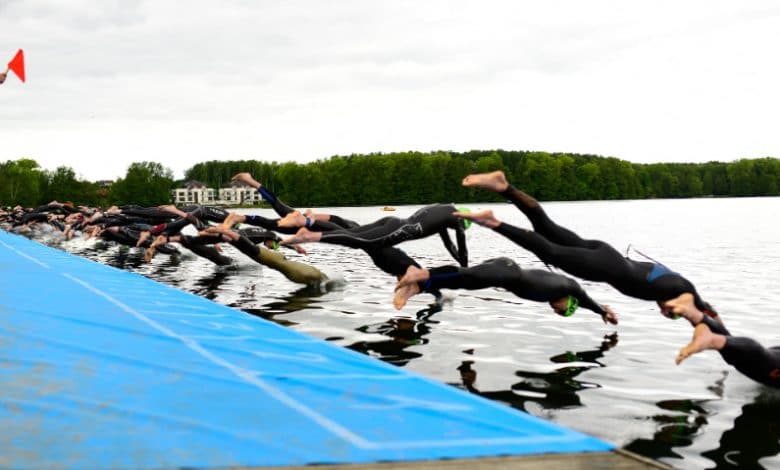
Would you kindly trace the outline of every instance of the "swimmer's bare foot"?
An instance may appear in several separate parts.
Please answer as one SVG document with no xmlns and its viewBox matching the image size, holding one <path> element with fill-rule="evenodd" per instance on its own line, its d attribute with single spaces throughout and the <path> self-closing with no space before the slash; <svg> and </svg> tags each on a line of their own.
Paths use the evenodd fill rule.
<svg viewBox="0 0 780 470">
<path fill-rule="evenodd" d="M 683 293 L 677 297 L 666 301 L 660 302 L 659 305 L 662 314 L 668 317 L 680 316 L 685 318 L 694 326 L 698 325 L 703 319 L 703 312 L 697 309 L 694 303 L 694 296 L 690 293 Z"/>
<path fill-rule="evenodd" d="M 503 171 L 493 171 L 495 172 L 486 173 L 472 174 L 465 177 L 462 182 L 462 185 L 466 187 L 477 187 L 490 190 L 497 192 L 503 192 L 508 188 L 509 184 Z"/>
<path fill-rule="evenodd" d="M 198 230 L 198 235 L 205 236 L 217 236 L 221 235 L 220 227 L 216 226 L 209 226 L 199 231 Z"/>
<path fill-rule="evenodd" d="M 261 183 L 255 180 L 250 173 L 246 172 L 242 172 L 235 175 L 230 179 L 233 181 L 238 181 L 258 189 L 261 187 Z"/>
<path fill-rule="evenodd" d="M 227 229 L 232 229 L 235 225 L 244 221 L 245 217 L 239 214 L 231 212 L 228 215 L 222 223 L 221 226 Z"/>
<path fill-rule="evenodd" d="M 241 236 L 237 233 L 227 228 L 222 225 L 218 225 L 214 226 L 210 226 L 198 232 L 199 235 L 210 236 L 220 236 L 222 240 L 228 242 L 233 241 L 237 241 Z"/>
<path fill-rule="evenodd" d="M 150 236 L 150 231 L 141 231 L 139 235 L 139 238 L 136 247 L 139 247 L 143 245 Z"/>
<path fill-rule="evenodd" d="M 413 283 L 396 289 L 393 300 L 394 307 L 398 310 L 402 309 L 406 304 L 409 298 L 421 292 L 417 283 Z"/>
<path fill-rule="evenodd" d="M 165 211 L 170 213 L 179 217 L 187 218 L 187 213 L 183 211 L 182 211 L 175 206 L 173 205 L 160 205 L 162 206 L 157 206 L 159 210 Z"/>
<path fill-rule="evenodd" d="M 496 218 L 491 210 L 483 210 L 485 211 L 473 212 L 454 212 L 453 215 L 466 219 L 470 220 L 475 223 L 490 228 L 495 228 L 501 225 L 501 221 Z"/>
<path fill-rule="evenodd" d="M 155 249 L 159 246 L 168 243 L 168 237 L 165 235 L 158 235 L 155 239 L 150 245 L 150 248 Z"/>
<path fill-rule="evenodd" d="M 420 282 L 427 281 L 430 277 L 430 272 L 425 269 L 419 268 L 411 264 L 407 269 L 406 273 L 402 277 L 398 279 L 396 286 L 396 290 L 397 290 L 410 285 L 415 285 Z"/>
<path fill-rule="evenodd" d="M 289 213 L 278 221 L 277 224 L 280 227 L 303 227 L 307 226 L 307 217 L 303 215 L 300 211 L 295 210 Z"/>
<path fill-rule="evenodd" d="M 99 227 L 97 226 L 87 226 L 83 231 L 83 236 L 84 240 L 89 240 L 89 239 L 97 236 L 98 234 Z"/>
<path fill-rule="evenodd" d="M 322 233 L 320 232 L 311 232 L 303 226 L 296 234 L 283 240 L 279 243 L 282 245 L 290 245 L 309 242 L 316 242 L 321 239 Z"/>
<path fill-rule="evenodd" d="M 694 330 L 693 337 L 690 343 L 680 350 L 675 361 L 678 365 L 687 358 L 692 355 L 708 349 L 721 349 L 725 346 L 726 338 L 725 336 L 713 333 L 706 324 L 700 323 Z"/>
</svg>

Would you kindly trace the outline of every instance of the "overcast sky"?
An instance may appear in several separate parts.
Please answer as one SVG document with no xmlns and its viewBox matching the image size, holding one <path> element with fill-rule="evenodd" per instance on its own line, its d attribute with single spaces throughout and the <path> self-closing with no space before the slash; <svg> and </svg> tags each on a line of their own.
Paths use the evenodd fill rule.
<svg viewBox="0 0 780 470">
<path fill-rule="evenodd" d="M 10 77 L 0 88 L 0 161 L 31 157 L 47 170 L 65 164 L 89 180 L 120 178 L 132 161 L 155 160 L 172 169 L 176 178 L 197 162 L 218 159 L 250 159 L 305 162 L 335 155 L 376 152 L 489 149 L 534 150 L 600 154 L 636 162 L 732 160 L 780 155 L 780 52 L 780 3 L 773 1 L 581 1 L 278 0 L 272 1 L 68 0 L 0 0 L 0 64 L 9 61 L 19 47 L 25 49 L 27 84 Z"/>
</svg>

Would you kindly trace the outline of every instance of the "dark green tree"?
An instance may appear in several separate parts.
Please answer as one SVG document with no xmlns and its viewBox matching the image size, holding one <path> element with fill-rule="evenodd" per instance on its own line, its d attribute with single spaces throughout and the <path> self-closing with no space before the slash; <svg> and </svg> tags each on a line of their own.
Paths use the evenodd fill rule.
<svg viewBox="0 0 780 470">
<path fill-rule="evenodd" d="M 152 206 L 170 203 L 171 199 L 171 191 L 173 187 L 173 175 L 170 169 L 164 167 L 159 163 L 146 161 L 133 163 L 129 166 L 124 178 L 119 180 L 112 185 L 110 197 L 113 201 L 119 204 L 135 204 L 143 206 Z"/>
</svg>

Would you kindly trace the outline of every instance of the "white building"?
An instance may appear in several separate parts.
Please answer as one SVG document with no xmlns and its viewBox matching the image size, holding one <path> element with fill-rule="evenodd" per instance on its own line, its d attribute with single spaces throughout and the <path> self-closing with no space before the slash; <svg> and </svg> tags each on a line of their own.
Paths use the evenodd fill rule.
<svg viewBox="0 0 780 470">
<path fill-rule="evenodd" d="M 192 180 L 185 183 L 183 187 L 172 190 L 173 201 L 175 205 L 203 204 L 224 205 L 235 205 L 258 204 L 262 199 L 261 195 L 253 188 L 242 183 L 238 182 L 232 182 L 217 191 L 208 187 L 203 183 Z"/>
<path fill-rule="evenodd" d="M 224 187 L 219 189 L 219 200 L 218 204 L 232 205 L 257 204 L 262 201 L 262 196 L 252 187 L 240 182 L 232 181 Z"/>
</svg>

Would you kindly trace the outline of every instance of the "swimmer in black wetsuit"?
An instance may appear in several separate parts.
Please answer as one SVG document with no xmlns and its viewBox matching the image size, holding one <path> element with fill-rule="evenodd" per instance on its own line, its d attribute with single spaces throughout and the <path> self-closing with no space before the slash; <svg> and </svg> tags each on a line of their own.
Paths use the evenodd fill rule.
<svg viewBox="0 0 780 470">
<path fill-rule="evenodd" d="M 293 282 L 310 285 L 320 285 L 329 279 L 326 275 L 315 267 L 300 262 L 289 260 L 282 254 L 277 251 L 267 249 L 257 245 L 246 236 L 237 231 L 231 230 L 223 225 L 210 227 L 202 232 L 200 237 L 192 237 L 187 241 L 192 244 L 217 243 L 220 239 L 229 243 L 243 253 L 257 262 L 278 271 Z"/>
<path fill-rule="evenodd" d="M 606 305 L 600 305 L 593 301 L 575 280 L 553 272 L 538 269 L 524 270 L 509 258 L 501 257 L 467 268 L 461 268 L 454 266 L 443 266 L 428 270 L 410 267 L 405 276 L 399 280 L 394 301 L 395 308 L 400 309 L 405 305 L 409 297 L 417 293 L 431 289 L 465 289 L 474 290 L 489 287 L 501 287 L 524 299 L 542 302 L 548 302 L 556 313 L 563 316 L 571 316 L 579 305 L 600 315 L 605 323 L 617 324 L 617 315 Z M 412 289 L 403 289 L 410 285 Z"/>
<path fill-rule="evenodd" d="M 360 225 L 356 222 L 334 214 L 312 213 L 308 211 L 305 215 L 289 206 L 280 199 L 274 193 L 263 186 L 248 173 L 242 172 L 233 176 L 232 180 L 241 182 L 256 189 L 282 219 L 270 219 L 255 215 L 243 215 L 232 212 L 222 225 L 231 226 L 235 223 L 245 223 L 288 234 L 295 234 L 303 225 L 314 231 L 326 231 L 355 228 Z M 367 247 L 362 248 L 379 269 L 400 279 L 411 265 L 420 269 L 420 265 L 399 248 L 389 246 Z M 430 288 L 429 292 L 439 299 L 441 297 L 440 292 Z"/>
<path fill-rule="evenodd" d="M 686 318 L 695 328 L 691 342 L 680 350 L 676 359 L 678 365 L 684 360 L 692 355 L 705 350 L 717 350 L 728 364 L 732 365 L 743 374 L 756 381 L 775 388 L 780 388 L 780 346 L 765 348 L 751 338 L 731 336 L 728 330 L 719 322 L 714 320 L 695 307 L 693 296 L 687 293 L 676 298 L 664 302 L 665 307 L 675 314 Z"/>
<path fill-rule="evenodd" d="M 336 244 L 361 249 L 387 247 L 406 241 L 424 238 L 431 235 L 439 234 L 447 250 L 460 265 L 464 267 L 468 265 L 468 256 L 465 238 L 465 230 L 468 225 L 453 215 L 458 209 L 451 204 L 435 204 L 421 208 L 409 217 L 405 219 L 394 217 L 386 217 L 369 224 L 346 229 L 333 230 L 325 232 L 313 232 L 305 227 L 301 228 L 293 237 L 289 237 L 283 240 L 281 244 L 294 244 L 310 242 L 318 242 Z M 456 232 L 457 248 L 452 242 L 447 229 L 452 229 Z M 295 217 L 293 213 L 287 217 Z"/>
<path fill-rule="evenodd" d="M 697 308 L 717 318 L 711 306 L 702 300 L 691 282 L 660 263 L 637 261 L 625 257 L 607 243 L 599 240 L 585 240 L 569 230 L 554 223 L 534 198 L 509 184 L 502 171 L 471 175 L 463 179 L 463 186 L 478 187 L 495 191 L 513 202 L 529 219 L 534 227 L 534 231 L 522 229 L 500 221 L 489 210 L 476 213 L 462 213 L 457 215 L 492 229 L 537 255 L 541 261 L 559 268 L 575 276 L 592 281 L 608 283 L 625 295 L 645 300 L 655 300 L 664 314 L 669 316 L 668 309 L 663 306 L 663 302 L 687 292 L 693 294 Z"/>
</svg>

